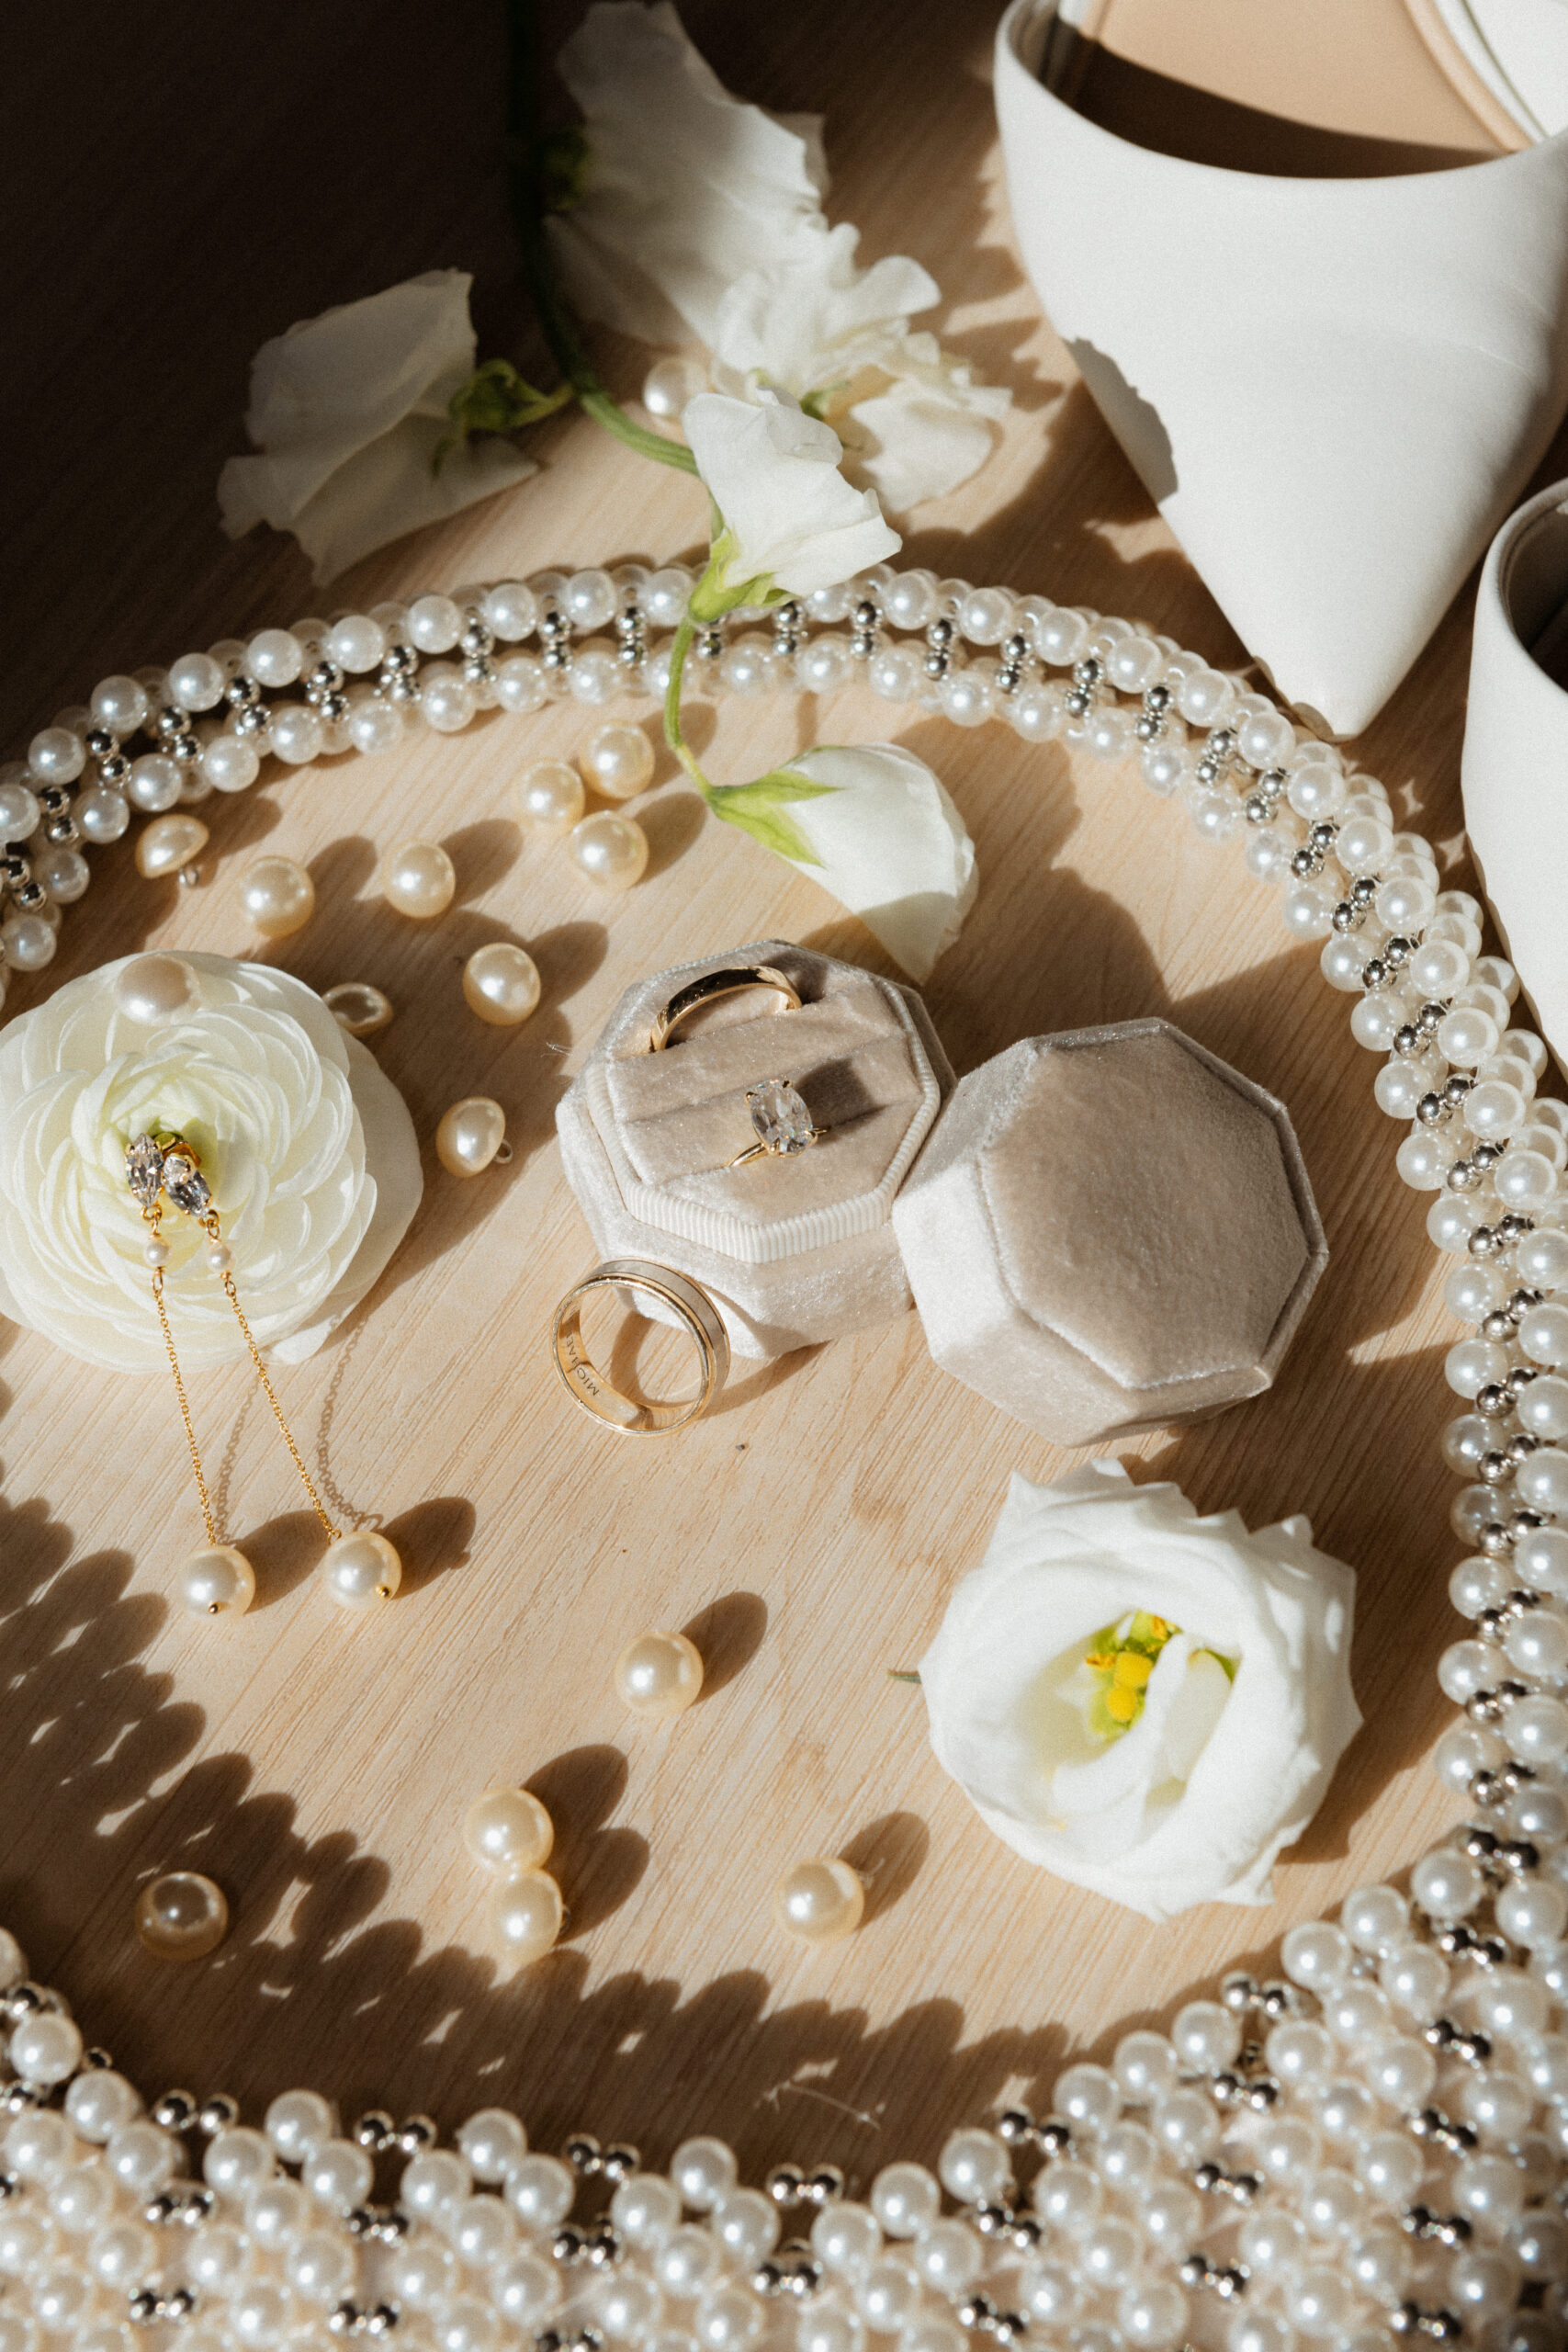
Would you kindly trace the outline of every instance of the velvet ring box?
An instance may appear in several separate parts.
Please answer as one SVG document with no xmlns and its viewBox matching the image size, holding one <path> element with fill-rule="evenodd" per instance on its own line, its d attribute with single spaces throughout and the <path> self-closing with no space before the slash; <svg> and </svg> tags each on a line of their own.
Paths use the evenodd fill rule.
<svg viewBox="0 0 1568 2352">
<path fill-rule="evenodd" d="M 1020 1041 L 955 1084 L 922 1001 L 913 989 L 786 943 L 768 941 L 671 968 L 626 991 L 557 1113 L 566 1171 L 603 1257 L 641 1257 L 670 1264 L 709 1291 L 739 1354 L 765 1359 L 888 1320 L 918 1306 L 933 1359 L 974 1390 L 1057 1444 L 1076 1446 L 1201 1416 L 1268 1387 L 1326 1261 L 1326 1242 L 1284 1105 L 1165 1021 L 1152 1019 Z M 760 989 L 723 1000 L 658 1054 L 648 1050 L 652 1022 L 679 989 L 711 971 L 760 964 L 784 971 L 803 1000 L 795 1011 Z M 729 1165 L 756 1138 L 745 1096 L 767 1079 L 786 1079 L 800 1093 L 823 1140 L 797 1153 Z"/>
</svg>

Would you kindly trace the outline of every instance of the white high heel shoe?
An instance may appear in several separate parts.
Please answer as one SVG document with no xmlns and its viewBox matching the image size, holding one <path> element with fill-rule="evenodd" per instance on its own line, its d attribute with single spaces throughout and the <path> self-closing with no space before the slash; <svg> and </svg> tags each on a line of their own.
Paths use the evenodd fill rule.
<svg viewBox="0 0 1568 2352">
<path fill-rule="evenodd" d="M 1544 490 L 1511 517 L 1492 544 L 1483 570 L 1476 610 L 1461 778 L 1467 832 L 1486 895 L 1541 1035 L 1568 1067 L 1568 481 Z"/>
<path fill-rule="evenodd" d="M 1474 136 L 1438 153 L 1441 164 L 1492 154 L 1466 168 L 1409 169 L 1410 147 L 1386 176 L 1286 177 L 1188 160 L 1114 134 L 1043 85 L 1091 0 L 1013 0 L 998 31 L 995 95 L 1014 222 L 1032 281 L 1113 431 L 1231 623 L 1289 702 L 1332 734 L 1353 734 L 1367 723 L 1402 678 L 1541 455 L 1568 400 L 1568 130 L 1503 153 L 1530 135 L 1534 119 L 1500 65 L 1489 89 L 1477 78 L 1463 117 Z M 1267 108 L 1235 107 L 1286 152 L 1312 134 Z M 1472 28 L 1481 0 L 1430 0 Z M 1341 138 L 1336 170 L 1374 147 Z M 1228 103 L 1189 91 L 1194 119 Z"/>
</svg>

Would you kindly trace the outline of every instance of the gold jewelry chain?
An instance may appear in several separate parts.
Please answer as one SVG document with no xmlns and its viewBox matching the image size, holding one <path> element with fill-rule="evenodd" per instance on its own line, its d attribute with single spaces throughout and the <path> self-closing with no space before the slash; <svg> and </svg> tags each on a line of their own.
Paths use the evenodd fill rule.
<svg viewBox="0 0 1568 2352">
<path fill-rule="evenodd" d="M 329 1516 L 283 1413 L 241 1305 L 232 1271 L 224 1272 L 221 1283 L 251 1357 L 258 1379 L 316 1516 L 330 1543 L 338 1541 L 339 1532 Z M 202 1223 L 215 1245 L 220 1240 L 219 1221 L 215 1212 Z"/>
</svg>

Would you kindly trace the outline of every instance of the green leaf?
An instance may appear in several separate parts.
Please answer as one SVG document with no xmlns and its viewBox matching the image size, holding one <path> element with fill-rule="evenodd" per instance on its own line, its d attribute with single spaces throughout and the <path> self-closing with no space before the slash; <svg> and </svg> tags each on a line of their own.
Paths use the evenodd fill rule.
<svg viewBox="0 0 1568 2352">
<path fill-rule="evenodd" d="M 820 865 L 822 862 L 801 831 L 784 812 L 788 803 L 818 797 L 843 788 L 821 784 L 785 767 L 742 786 L 710 787 L 707 804 L 719 818 L 740 828 L 775 854 L 797 865 Z"/>
<path fill-rule="evenodd" d="M 452 429 L 442 437 L 432 456 L 432 472 L 438 473 L 446 458 L 464 447 L 472 434 L 480 432 L 506 435 L 539 421 L 568 404 L 576 396 L 570 383 L 547 395 L 527 382 L 509 361 L 498 357 L 483 363 L 447 402 Z"/>
</svg>

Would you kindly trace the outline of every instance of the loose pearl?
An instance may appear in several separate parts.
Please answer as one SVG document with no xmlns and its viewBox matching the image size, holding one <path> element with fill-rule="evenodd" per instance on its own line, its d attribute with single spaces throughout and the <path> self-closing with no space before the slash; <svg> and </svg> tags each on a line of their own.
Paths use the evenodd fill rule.
<svg viewBox="0 0 1568 2352">
<path fill-rule="evenodd" d="M 412 840 L 395 848 L 383 862 L 380 883 L 387 901 L 399 911 L 419 920 L 429 920 L 444 912 L 453 900 L 457 877 L 450 856 L 439 844 Z"/>
<path fill-rule="evenodd" d="M 347 1610 L 366 1610 L 395 1594 L 402 1577 L 400 1561 L 394 1545 L 381 1533 L 366 1531 L 340 1536 L 332 1544 L 315 1573 L 331 1600 Z"/>
<path fill-rule="evenodd" d="M 249 1608 L 254 1594 L 254 1576 L 250 1563 L 235 1546 L 217 1544 L 194 1553 L 183 1562 L 176 1573 L 175 1589 L 181 1606 L 192 1615 L 240 1614 Z"/>
<path fill-rule="evenodd" d="M 178 813 L 160 816 L 143 828 L 136 843 L 135 859 L 138 871 L 146 878 L 156 878 L 188 865 L 210 837 L 207 825 L 193 816 Z"/>
<path fill-rule="evenodd" d="M 504 941 L 495 941 L 473 951 L 463 967 L 463 991 L 469 1008 L 482 1020 L 493 1025 L 515 1025 L 528 1019 L 540 1001 L 541 983 L 537 967 L 525 949 Z"/>
<path fill-rule="evenodd" d="M 503 1953 L 522 1966 L 538 1960 L 555 1945 L 564 1921 L 564 1908 L 559 1890 L 554 1879 L 542 1870 L 531 1870 L 502 1880 L 494 1890 L 489 1904 L 490 1929 Z"/>
<path fill-rule="evenodd" d="M 323 992 L 322 1001 L 345 1034 L 358 1038 L 375 1034 L 391 1023 L 395 1010 L 389 997 L 378 988 L 367 982 L 340 982 Z"/>
<path fill-rule="evenodd" d="M 708 389 L 707 369 L 694 355 L 674 355 L 656 362 L 645 378 L 641 392 L 642 403 L 651 416 L 663 420 L 677 421 L 690 400 Z"/>
<path fill-rule="evenodd" d="M 151 955 L 135 957 L 126 964 L 113 983 L 117 1009 L 141 1025 L 152 1025 L 185 1010 L 193 1001 L 193 977 L 189 967 L 173 956 Z"/>
<path fill-rule="evenodd" d="M 653 750 L 644 730 L 630 724 L 608 724 L 595 730 L 581 755 L 581 763 L 589 786 L 604 798 L 625 801 L 643 790 L 652 779 L 655 763 Z"/>
<path fill-rule="evenodd" d="M 794 1937 L 811 1943 L 832 1943 L 848 1938 L 860 1924 L 864 1909 L 864 1887 L 859 1876 L 848 1864 L 838 1859 L 814 1858 L 795 1864 L 780 1878 L 774 1892 L 774 1914 L 778 1925 Z"/>
<path fill-rule="evenodd" d="M 689 1709 L 701 1692 L 705 1668 L 699 1650 L 688 1637 L 679 1633 L 649 1631 L 638 1634 L 622 1650 L 615 1668 L 615 1689 L 624 1706 L 636 1714 L 653 1719 L 669 1719 Z"/>
<path fill-rule="evenodd" d="M 611 811 L 600 811 L 573 826 L 569 840 L 570 854 L 583 877 L 610 891 L 622 892 L 631 888 L 643 875 L 649 859 L 649 842 L 640 826 L 634 820 Z"/>
<path fill-rule="evenodd" d="M 546 837 L 554 838 L 569 833 L 583 816 L 586 797 L 582 779 L 575 768 L 558 760 L 540 760 L 525 767 L 513 786 L 513 797 L 523 822 Z"/>
<path fill-rule="evenodd" d="M 475 1096 L 459 1100 L 444 1114 L 436 1132 L 436 1150 L 442 1165 L 449 1173 L 459 1176 L 477 1176 L 495 1159 L 505 1140 L 505 1115 L 501 1105 L 490 1097 Z"/>
<path fill-rule="evenodd" d="M 548 1811 L 538 1798 L 523 1788 L 503 1787 L 488 1791 L 472 1802 L 463 1820 L 462 1838 L 468 1854 L 481 1866 L 509 1877 L 543 1868 L 554 1846 L 554 1826 Z"/>
<path fill-rule="evenodd" d="M 229 1924 L 229 1906 L 221 1889 L 202 1872 L 181 1871 L 164 1874 L 143 1888 L 137 1897 L 134 1916 L 137 1935 L 146 1950 L 164 1960 L 195 1960 L 208 1956 L 222 1940 Z"/>
<path fill-rule="evenodd" d="M 316 899 L 314 884 L 308 872 L 296 862 L 280 856 L 265 856 L 254 862 L 242 876 L 240 889 L 242 908 L 254 929 L 269 939 L 288 936 L 302 928 L 314 912 Z"/>
</svg>

